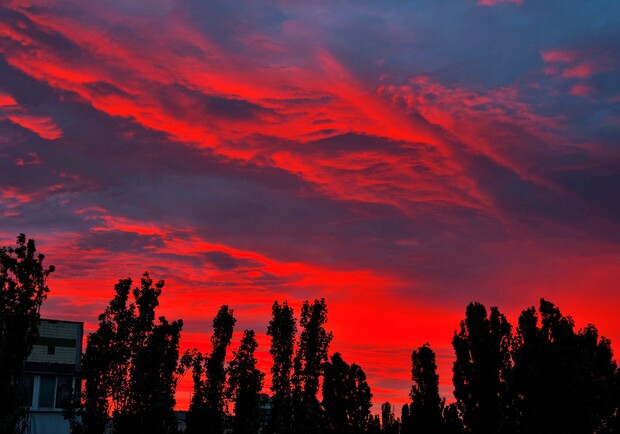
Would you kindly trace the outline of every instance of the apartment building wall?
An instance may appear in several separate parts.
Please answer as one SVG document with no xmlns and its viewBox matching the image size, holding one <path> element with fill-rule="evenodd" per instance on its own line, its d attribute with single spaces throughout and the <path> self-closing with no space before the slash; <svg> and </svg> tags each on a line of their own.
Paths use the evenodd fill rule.
<svg viewBox="0 0 620 434">
<path fill-rule="evenodd" d="M 24 405 L 30 409 L 29 414 L 30 426 L 32 434 L 62 434 L 70 432 L 69 424 L 62 415 L 62 409 L 67 399 L 80 392 L 80 369 L 82 349 L 83 323 L 76 322 L 42 319 L 40 326 L 40 336 L 26 362 L 25 371 L 22 380 L 22 392 L 25 397 Z"/>
</svg>

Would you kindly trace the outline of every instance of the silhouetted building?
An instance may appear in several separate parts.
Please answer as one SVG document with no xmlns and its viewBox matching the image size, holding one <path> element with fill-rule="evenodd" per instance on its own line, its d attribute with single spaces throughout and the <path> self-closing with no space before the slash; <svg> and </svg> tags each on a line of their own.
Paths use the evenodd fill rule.
<svg viewBox="0 0 620 434">
<path fill-rule="evenodd" d="M 82 350 L 83 323 L 77 322 L 42 319 L 40 325 L 40 336 L 26 362 L 24 374 L 21 382 L 22 394 L 24 398 L 24 406 L 29 408 L 29 415 L 30 433 L 35 434 L 62 434 L 70 432 L 69 423 L 63 418 L 62 409 L 68 400 L 79 394 L 80 386 L 80 370 Z"/>
</svg>

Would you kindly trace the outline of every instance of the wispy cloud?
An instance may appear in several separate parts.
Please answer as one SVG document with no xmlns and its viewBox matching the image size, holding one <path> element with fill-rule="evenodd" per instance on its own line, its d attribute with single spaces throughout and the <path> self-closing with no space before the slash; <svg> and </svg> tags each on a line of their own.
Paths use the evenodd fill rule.
<svg viewBox="0 0 620 434">
<path fill-rule="evenodd" d="M 44 314 L 82 319 L 92 328 L 117 279 L 148 271 L 167 281 L 161 307 L 166 316 L 185 318 L 184 345 L 205 344 L 218 304 L 234 306 L 242 328 L 257 328 L 262 369 L 270 369 L 265 329 L 273 299 L 288 299 L 297 307 L 306 298 L 326 296 L 335 349 L 366 369 L 378 399 L 404 403 L 409 387 L 410 350 L 428 341 L 441 352 L 442 393 L 450 394 L 450 339 L 467 303 L 474 299 L 503 308 L 514 322 L 519 310 L 546 295 L 572 315 L 580 326 L 593 320 L 614 341 L 620 339 L 620 324 L 610 306 L 616 306 L 620 247 L 619 168 L 620 101 L 617 18 L 620 3 L 608 2 L 594 9 L 577 0 L 551 0 L 544 8 L 534 1 L 399 2 L 379 7 L 369 2 L 202 2 L 194 0 L 144 2 L 8 1 L 0 9 L 0 198 L 3 245 L 21 231 L 35 238 L 57 270 Z"/>
</svg>

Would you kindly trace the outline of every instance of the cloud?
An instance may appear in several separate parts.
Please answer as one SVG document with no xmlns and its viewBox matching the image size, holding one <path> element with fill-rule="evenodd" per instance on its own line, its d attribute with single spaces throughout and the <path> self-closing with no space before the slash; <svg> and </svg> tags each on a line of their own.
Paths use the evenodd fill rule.
<svg viewBox="0 0 620 434">
<path fill-rule="evenodd" d="M 401 403 L 409 389 L 408 360 L 411 350 L 428 340 L 439 351 L 442 393 L 450 394 L 451 334 L 471 299 L 501 306 L 515 320 L 519 310 L 548 294 L 581 324 L 593 320 L 614 340 L 620 332 L 613 312 L 618 255 L 618 137 L 620 133 L 617 25 L 620 3 L 608 2 L 595 9 L 578 0 L 551 0 L 542 7 L 539 2 L 398 2 L 379 7 L 371 2 L 260 3 L 179 1 L 86 3 L 7 1 L 0 10 L 0 175 L 1 237 L 11 241 L 19 231 L 34 237 L 57 268 L 46 315 L 77 317 L 83 308 L 91 330 L 118 277 L 139 277 L 145 269 L 167 282 L 160 309 L 170 318 L 185 317 L 187 345 L 207 345 L 211 316 L 223 302 L 234 306 L 241 326 L 258 330 L 262 368 L 269 371 L 266 328 L 273 299 L 288 299 L 298 309 L 304 299 L 327 296 L 335 350 L 364 367 L 378 398 Z"/>
<path fill-rule="evenodd" d="M 163 240 L 158 236 L 154 234 L 141 234 L 134 232 L 115 230 L 97 230 L 90 232 L 78 241 L 81 249 L 94 251 L 116 253 L 121 252 L 128 253 L 155 249 L 163 246 Z"/>
<path fill-rule="evenodd" d="M 493 6 L 499 4 L 506 3 L 510 3 L 519 5 L 523 4 L 523 0 L 478 0 L 478 4 L 482 6 Z"/>
<path fill-rule="evenodd" d="M 0 120 L 4 119 L 8 120 L 17 125 L 36 134 L 43 139 L 52 140 L 59 139 L 62 135 L 62 131 L 55 123 L 52 117 L 37 114 L 23 108 L 19 104 L 10 94 L 0 94 Z"/>
<path fill-rule="evenodd" d="M 51 117 L 38 116 L 34 115 L 13 113 L 11 114 L 5 114 L 6 118 L 12 122 L 39 135 L 42 139 L 53 140 L 62 137 L 62 131 L 55 124 Z"/>
</svg>

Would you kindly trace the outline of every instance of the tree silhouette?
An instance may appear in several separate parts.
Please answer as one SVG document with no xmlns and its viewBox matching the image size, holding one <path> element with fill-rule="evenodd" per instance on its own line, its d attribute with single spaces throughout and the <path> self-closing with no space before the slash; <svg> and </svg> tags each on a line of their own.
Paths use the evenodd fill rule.
<svg viewBox="0 0 620 434">
<path fill-rule="evenodd" d="M 372 394 L 366 380 L 365 372 L 356 364 L 349 365 L 344 361 L 339 353 L 335 353 L 331 358 L 331 362 L 325 363 L 324 380 L 322 389 L 324 414 L 323 432 L 337 434 L 342 433 L 361 434 L 367 432 L 370 422 L 370 411 Z"/>
<path fill-rule="evenodd" d="M 314 301 L 311 305 L 307 300 L 303 303 L 300 320 L 301 333 L 297 352 L 294 359 L 293 396 L 293 401 L 295 432 L 301 434 L 314 434 L 320 432 L 321 414 L 321 408 L 317 396 L 319 390 L 320 378 L 323 373 L 323 368 L 328 356 L 328 347 L 332 337 L 332 333 L 325 330 L 324 325 L 327 320 L 327 309 L 324 299 Z"/>
<path fill-rule="evenodd" d="M 108 423 L 111 410 L 117 415 L 123 412 L 128 403 L 129 380 L 128 376 L 131 353 L 131 332 L 133 327 L 135 306 L 128 301 L 132 283 L 131 279 L 120 280 L 115 286 L 116 294 L 109 304 L 104 313 L 99 316 L 100 323 L 97 331 L 88 335 L 86 349 L 82 359 L 82 374 L 85 380 L 85 386 L 81 419 L 81 424 L 77 423 L 73 431 L 82 431 L 88 434 L 99 434 L 104 432 Z"/>
<path fill-rule="evenodd" d="M 541 320 L 539 327 L 537 311 L 532 307 L 523 311 L 520 316 L 514 350 L 514 366 L 511 384 L 516 396 L 514 406 L 517 412 L 511 416 L 516 432 L 525 433 L 605 432 L 606 427 L 613 425 L 614 416 L 618 415 L 618 406 L 613 404 L 614 380 L 617 371 L 608 339 L 598 337 L 598 332 L 593 325 L 587 326 L 578 333 L 574 333 L 574 324 L 571 317 L 563 316 L 558 308 L 550 302 L 541 298 L 539 311 Z"/>
<path fill-rule="evenodd" d="M 53 266 L 45 268 L 43 264 L 44 255 L 36 253 L 35 241 L 30 238 L 27 242 L 24 233 L 17 236 L 17 247 L 0 247 L 0 433 L 13 434 L 25 429 L 25 411 L 21 408 L 22 400 L 19 395 L 19 380 L 23 372 L 24 364 L 32 349 L 39 335 L 40 306 L 50 292 L 45 280 L 54 270 Z"/>
<path fill-rule="evenodd" d="M 213 333 L 211 337 L 212 352 L 208 357 L 203 357 L 200 352 L 194 350 L 192 359 L 192 353 L 187 353 L 183 360 L 194 367 L 193 375 L 194 383 L 194 395 L 187 416 L 187 433 L 221 434 L 223 430 L 223 425 L 225 413 L 225 399 L 224 392 L 226 381 L 226 374 L 224 366 L 227 349 L 231 341 L 236 320 L 233 315 L 233 310 L 226 305 L 222 305 L 213 321 Z"/>
<path fill-rule="evenodd" d="M 382 434 L 381 421 L 380 416 L 378 415 L 373 415 L 375 416 L 371 416 L 368 430 L 368 434 Z"/>
<path fill-rule="evenodd" d="M 453 369 L 455 403 L 446 406 L 439 393 L 436 357 L 428 343 L 412 352 L 412 376 L 411 403 L 403 405 L 400 423 L 388 401 L 381 406 L 381 417 L 370 415 L 372 395 L 363 370 L 357 364 L 347 364 L 338 352 L 327 358 L 332 333 L 326 331 L 327 309 L 323 299 L 303 303 L 300 319 L 301 332 L 295 353 L 296 322 L 289 304 L 274 302 L 267 334 L 271 337 L 273 407 L 266 431 L 273 434 L 419 434 L 494 434 L 583 433 L 610 434 L 620 432 L 620 374 L 608 339 L 600 336 L 595 326 L 590 324 L 576 332 L 572 317 L 563 315 L 554 304 L 541 298 L 538 311 L 532 306 L 520 314 L 514 339 L 507 319 L 493 306 L 489 316 L 483 304 L 470 303 L 452 342 L 456 356 Z M 174 393 L 181 368 L 191 367 L 194 389 L 187 420 L 187 434 L 223 434 L 227 400 L 234 402 L 233 434 L 261 433 L 260 408 L 264 374 L 257 369 L 255 332 L 244 330 L 242 341 L 227 369 L 225 363 L 236 320 L 227 305 L 222 306 L 214 319 L 210 355 L 204 356 L 196 349 L 186 352 L 178 365 L 182 320 L 170 322 L 161 316 L 156 324 L 156 312 L 164 282 L 153 283 L 147 272 L 132 291 L 132 279 L 121 279 L 115 286 L 114 297 L 99 318 L 99 328 L 88 336 L 81 367 L 85 382 L 81 403 L 73 403 L 65 410 L 74 434 L 168 434 L 177 432 Z M 39 309 L 48 292 L 45 280 L 54 268 L 43 268 L 43 255 L 36 255 L 35 242 L 19 235 L 16 248 L 0 248 L 0 434 L 17 433 L 26 429 L 18 385 L 25 361 L 38 336 Z M 322 384 L 322 403 L 317 397 Z"/>
<path fill-rule="evenodd" d="M 390 403 L 386 401 L 382 404 L 381 409 L 381 432 L 384 434 L 398 434 L 400 431 L 400 427 L 399 420 L 395 418 L 394 412 L 392 407 Z"/>
<path fill-rule="evenodd" d="M 271 337 L 271 344 L 270 353 L 273 359 L 273 365 L 271 369 L 272 377 L 271 389 L 273 393 L 271 414 L 267 429 L 269 433 L 290 434 L 293 428 L 292 421 L 293 409 L 291 376 L 292 372 L 294 348 L 297 329 L 293 311 L 285 301 L 280 305 L 276 300 L 272 307 L 272 318 L 268 326 L 267 335 Z"/>
<path fill-rule="evenodd" d="M 234 402 L 234 411 L 235 415 L 233 425 L 233 434 L 254 434 L 258 432 L 260 427 L 260 395 L 263 385 L 264 374 L 258 370 L 256 366 L 257 362 L 254 353 L 258 345 L 255 339 L 255 333 L 251 330 L 245 330 L 243 336 L 241 344 L 238 350 L 234 352 L 234 357 L 230 364 L 228 369 L 229 375 L 229 394 L 232 398 Z"/>
<path fill-rule="evenodd" d="M 510 370 L 511 325 L 496 307 L 491 308 L 491 314 L 488 318 L 486 310 L 480 303 L 470 303 L 467 307 L 465 320 L 461 321 L 459 333 L 454 333 L 453 344 L 456 355 L 453 371 L 454 395 L 466 429 L 473 434 L 490 434 L 501 431 L 502 421 L 502 410 L 504 406 L 506 383 Z"/>
<path fill-rule="evenodd" d="M 445 407 L 443 412 L 444 426 L 444 434 L 460 434 L 465 433 L 462 420 L 460 417 L 456 403 L 451 403 Z"/>
<path fill-rule="evenodd" d="M 176 403 L 174 395 L 177 381 L 177 364 L 179 357 L 179 343 L 182 326 L 181 320 L 170 323 L 163 317 L 159 317 L 160 323 L 144 334 L 134 355 L 131 372 L 132 384 L 131 403 L 131 410 L 128 414 L 130 419 L 126 433 L 175 433 L 177 428 L 177 420 L 173 410 Z"/>
<path fill-rule="evenodd" d="M 436 372 L 437 368 L 435 360 L 435 355 L 428 343 L 412 352 L 412 375 L 413 385 L 410 394 L 412 401 L 409 407 L 408 415 L 411 432 L 423 434 L 429 434 L 442 433 L 444 426 L 443 416 L 444 400 L 439 397 L 439 377 Z"/>
<path fill-rule="evenodd" d="M 203 432 L 208 423 L 207 416 L 205 382 L 205 359 L 201 352 L 195 348 L 191 350 L 186 350 L 181 359 L 181 365 L 183 369 L 191 368 L 193 384 L 193 393 L 191 397 L 190 404 L 186 417 L 186 433 L 190 434 Z"/>
<path fill-rule="evenodd" d="M 115 286 L 116 294 L 100 318 L 98 330 L 87 337 L 87 346 L 82 361 L 82 373 L 86 381 L 82 409 L 67 411 L 68 416 L 81 415 L 81 421 L 72 420 L 73 431 L 91 434 L 99 434 L 105 432 L 111 412 L 114 432 L 118 434 L 141 433 L 168 434 L 176 431 L 175 403 L 174 394 L 177 378 L 177 368 L 180 334 L 183 325 L 181 320 L 170 323 L 163 317 L 159 317 L 159 324 L 155 324 L 155 311 L 164 284 L 161 280 L 156 285 L 146 272 L 141 280 L 141 286 L 133 290 L 134 303 L 129 304 L 129 295 L 132 279 L 121 279 Z"/>
<path fill-rule="evenodd" d="M 410 417 L 409 406 L 406 402 L 401 409 L 401 434 L 414 434 L 413 427 Z"/>
<path fill-rule="evenodd" d="M 607 404 L 610 411 L 601 420 L 599 434 L 611 434 L 620 432 L 620 369 L 618 367 L 613 376 L 612 381 L 608 384 L 609 390 L 608 400 Z"/>
</svg>

